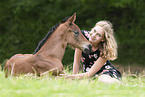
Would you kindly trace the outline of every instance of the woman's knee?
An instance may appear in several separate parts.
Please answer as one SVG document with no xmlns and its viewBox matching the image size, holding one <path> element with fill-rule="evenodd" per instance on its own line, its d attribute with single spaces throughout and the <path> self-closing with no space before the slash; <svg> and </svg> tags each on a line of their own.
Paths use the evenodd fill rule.
<svg viewBox="0 0 145 97">
<path fill-rule="evenodd" d="M 101 82 L 109 84 L 113 83 L 117 83 L 121 84 L 121 83 L 118 79 L 114 78 L 113 79 L 110 75 L 106 74 L 103 74 L 98 77 L 98 81 Z"/>
</svg>

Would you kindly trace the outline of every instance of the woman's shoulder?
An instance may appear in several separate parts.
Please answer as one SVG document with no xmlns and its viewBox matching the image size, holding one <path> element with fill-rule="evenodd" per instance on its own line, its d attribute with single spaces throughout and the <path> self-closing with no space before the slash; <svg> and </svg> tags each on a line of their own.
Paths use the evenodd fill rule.
<svg viewBox="0 0 145 97">
<path fill-rule="evenodd" d="M 90 31 L 84 30 L 83 30 L 80 32 L 89 34 Z"/>
<path fill-rule="evenodd" d="M 84 35 L 87 40 L 89 39 L 89 32 L 91 31 L 83 30 L 81 31 L 83 35 Z"/>
</svg>

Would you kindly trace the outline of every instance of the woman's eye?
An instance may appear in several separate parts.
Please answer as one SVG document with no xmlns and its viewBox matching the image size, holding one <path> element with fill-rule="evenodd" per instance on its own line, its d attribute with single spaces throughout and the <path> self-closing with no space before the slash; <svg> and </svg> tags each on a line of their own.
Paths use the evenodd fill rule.
<svg viewBox="0 0 145 97">
<path fill-rule="evenodd" d="M 100 34 L 96 34 L 100 37 L 102 36 Z"/>
<path fill-rule="evenodd" d="M 102 35 L 98 34 L 99 37 L 102 37 L 100 36 Z"/>
<path fill-rule="evenodd" d="M 95 32 L 96 32 L 95 28 L 94 31 Z"/>
</svg>

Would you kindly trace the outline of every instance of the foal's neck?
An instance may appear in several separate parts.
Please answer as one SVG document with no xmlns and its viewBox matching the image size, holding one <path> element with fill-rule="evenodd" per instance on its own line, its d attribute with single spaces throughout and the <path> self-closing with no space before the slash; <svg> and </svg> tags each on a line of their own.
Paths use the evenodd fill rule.
<svg viewBox="0 0 145 97">
<path fill-rule="evenodd" d="M 46 57 L 50 57 L 57 58 L 60 60 L 62 60 L 62 59 L 64 55 L 66 46 L 67 46 L 67 42 L 63 39 L 64 33 L 65 32 L 59 32 L 56 28 L 56 31 L 52 33 L 50 37 L 48 38 L 46 42 L 36 54 L 42 55 Z"/>
</svg>

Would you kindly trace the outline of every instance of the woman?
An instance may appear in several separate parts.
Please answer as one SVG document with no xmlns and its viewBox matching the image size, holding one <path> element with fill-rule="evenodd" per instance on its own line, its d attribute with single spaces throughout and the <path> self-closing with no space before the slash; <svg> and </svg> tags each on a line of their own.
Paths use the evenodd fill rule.
<svg viewBox="0 0 145 97">
<path fill-rule="evenodd" d="M 75 51 L 73 67 L 73 71 L 74 75 L 66 75 L 67 78 L 78 79 L 87 78 L 98 75 L 98 80 L 103 82 L 108 83 L 121 82 L 119 81 L 121 78 L 121 73 L 113 66 L 109 60 L 115 60 L 117 57 L 117 44 L 115 40 L 113 32 L 112 25 L 109 21 L 100 21 L 98 22 L 97 22 L 94 28 L 93 27 L 89 33 L 89 31 L 85 31 L 83 30 L 82 32 L 87 39 L 91 42 L 92 46 L 92 50 L 91 52 L 87 54 L 76 48 Z M 80 59 L 82 62 L 84 71 L 86 72 L 84 73 L 80 73 L 79 75 Z"/>
</svg>

